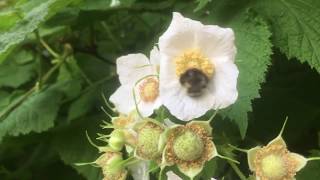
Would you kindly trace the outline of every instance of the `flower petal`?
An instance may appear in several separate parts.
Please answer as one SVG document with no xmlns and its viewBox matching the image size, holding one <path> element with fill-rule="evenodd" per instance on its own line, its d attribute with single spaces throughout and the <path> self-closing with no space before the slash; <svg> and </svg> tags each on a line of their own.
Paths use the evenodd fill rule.
<svg viewBox="0 0 320 180">
<path fill-rule="evenodd" d="M 166 174 L 168 180 L 182 180 L 182 178 L 177 175 L 172 171 L 168 171 Z"/>
<path fill-rule="evenodd" d="M 149 167 L 149 163 L 146 161 L 140 161 L 136 163 L 129 166 L 128 165 L 128 169 L 129 169 L 134 180 L 149 180 L 149 178 L 150 180 L 148 171 Z"/>
<path fill-rule="evenodd" d="M 180 13 L 174 12 L 172 21 L 165 33 L 159 38 L 159 48 L 161 52 L 165 54 L 170 56 L 170 59 L 175 57 L 182 53 L 183 51 L 187 49 L 191 49 L 196 47 L 196 40 L 195 33 L 202 25 L 199 21 L 195 21 L 187 18 L 184 18 Z"/>
<path fill-rule="evenodd" d="M 155 74 L 155 73 L 152 68 L 148 59 L 144 54 L 130 54 L 128 55 L 119 57 L 117 60 L 117 72 L 119 76 L 120 82 L 122 84 L 133 85 L 140 79 L 148 75 L 150 75 Z"/>
<path fill-rule="evenodd" d="M 156 47 L 158 46 L 154 46 L 150 53 L 150 61 L 152 65 L 159 65 L 160 63 L 160 53 L 158 48 Z"/>
<path fill-rule="evenodd" d="M 114 104 L 116 109 L 121 113 L 128 114 L 133 110 L 134 110 L 135 106 L 134 100 L 132 92 L 132 87 L 127 85 L 122 85 L 110 96 L 109 100 Z"/>
<path fill-rule="evenodd" d="M 210 59 L 214 59 L 218 57 L 227 56 L 230 61 L 234 62 L 235 57 L 236 53 L 236 49 L 234 39 L 235 41 L 234 33 L 232 29 L 228 28 L 224 28 L 214 25 L 204 25 L 201 29 L 197 34 L 197 45 L 206 56 Z"/>
<path fill-rule="evenodd" d="M 224 108 L 232 104 L 236 101 L 238 97 L 237 84 L 237 80 L 239 72 L 237 67 L 236 66 L 233 62 L 229 60 L 229 57 L 224 56 L 226 57 L 221 57 L 214 60 L 215 68 L 215 72 L 212 79 L 210 81 L 208 85 L 208 86 L 213 97 L 214 95 L 215 102 L 213 106 L 213 109 L 217 109 Z"/>
<path fill-rule="evenodd" d="M 295 161 L 297 164 L 296 168 L 296 172 L 300 171 L 302 168 L 306 166 L 308 160 L 304 157 L 303 156 L 296 153 L 290 153 L 290 157 L 295 160 Z"/>
<path fill-rule="evenodd" d="M 285 142 L 281 136 L 277 136 L 276 138 L 269 142 L 267 146 L 274 145 L 280 145 L 286 147 L 287 147 Z"/>
<path fill-rule="evenodd" d="M 212 108 L 214 101 L 215 103 L 213 96 L 208 93 L 203 94 L 201 97 L 193 98 L 188 96 L 185 89 L 178 83 L 175 84 L 160 85 L 160 95 L 161 100 L 162 99 L 163 103 L 168 109 L 172 115 L 173 115 L 179 119 L 184 121 L 188 121 L 201 116 L 205 114 L 206 112 Z M 166 84 L 167 81 L 163 82 L 162 83 L 165 84 Z M 161 84 L 161 81 L 160 79 L 160 84 Z"/>
<path fill-rule="evenodd" d="M 182 167 L 178 165 L 177 166 L 180 171 L 191 179 L 192 179 L 196 176 L 202 171 L 203 167 L 203 165 L 201 165 L 190 167 Z"/>
<path fill-rule="evenodd" d="M 160 98 L 158 98 L 153 102 L 146 102 L 140 101 L 138 105 L 139 110 L 141 114 L 143 117 L 147 117 L 153 114 L 154 110 L 158 108 L 162 105 Z"/>
<path fill-rule="evenodd" d="M 247 154 L 248 158 L 248 162 L 249 168 L 251 171 L 255 171 L 254 161 L 256 156 L 257 151 L 258 151 L 262 148 L 259 146 L 256 147 L 248 150 Z"/>
</svg>

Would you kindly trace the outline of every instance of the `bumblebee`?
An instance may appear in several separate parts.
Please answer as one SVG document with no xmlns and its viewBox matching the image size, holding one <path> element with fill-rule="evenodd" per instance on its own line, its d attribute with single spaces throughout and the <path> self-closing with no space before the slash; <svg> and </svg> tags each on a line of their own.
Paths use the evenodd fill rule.
<svg viewBox="0 0 320 180">
<path fill-rule="evenodd" d="M 198 97 L 202 95 L 205 88 L 207 87 L 209 80 L 208 78 L 202 71 L 195 68 L 193 68 L 188 70 L 181 75 L 179 80 L 180 80 L 181 85 L 185 87 L 187 90 L 188 95 L 191 97 Z"/>
</svg>

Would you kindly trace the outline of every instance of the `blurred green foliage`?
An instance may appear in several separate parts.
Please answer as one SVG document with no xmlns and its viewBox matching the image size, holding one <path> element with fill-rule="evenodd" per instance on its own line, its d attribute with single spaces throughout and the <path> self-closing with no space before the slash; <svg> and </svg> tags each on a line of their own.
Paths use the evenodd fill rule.
<svg viewBox="0 0 320 180">
<path fill-rule="evenodd" d="M 223 111 L 217 120 L 213 123 L 215 140 L 220 148 L 230 152 L 230 156 L 240 160 L 240 169 L 249 176 L 245 155 L 231 151 L 226 144 L 231 143 L 246 148 L 266 143 L 276 136 L 286 116 L 290 118 L 284 134 L 290 150 L 307 156 L 319 155 L 320 105 L 320 19 L 320 0 L 204 0 L 187 1 L 179 0 L 31 0 L 1 0 L 0 5 L 0 179 L 38 180 L 75 179 L 101 180 L 100 170 L 91 166 L 77 167 L 75 163 L 92 161 L 98 157 L 98 152 L 90 145 L 85 136 L 86 129 L 91 137 L 100 131 L 99 124 L 106 118 L 99 109 L 103 104 L 102 93 L 108 97 L 119 85 L 115 70 L 115 59 L 122 55 L 139 52 L 147 54 L 170 23 L 172 12 L 177 10 L 187 17 L 202 21 L 206 24 L 215 24 L 225 27 L 231 27 L 235 32 L 238 52 L 236 62 L 240 71 L 238 87 L 239 91 L 239 99 L 235 104 Z M 207 163 L 199 178 L 204 179 L 217 178 L 234 179 L 238 178 L 229 165 L 221 159 L 215 159 Z M 306 166 L 298 175 L 297 179 L 306 180 L 319 179 L 319 162 L 314 161 Z M 168 117 L 167 111 L 161 111 L 161 117 Z"/>
</svg>

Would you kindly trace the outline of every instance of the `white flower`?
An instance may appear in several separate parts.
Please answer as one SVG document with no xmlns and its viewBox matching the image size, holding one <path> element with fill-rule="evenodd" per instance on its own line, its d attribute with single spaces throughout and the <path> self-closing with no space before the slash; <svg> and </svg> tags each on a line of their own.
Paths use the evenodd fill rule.
<svg viewBox="0 0 320 180">
<path fill-rule="evenodd" d="M 161 102 L 159 96 L 159 81 L 158 77 L 159 61 L 159 52 L 157 48 L 158 47 L 154 47 L 150 54 L 150 61 L 146 56 L 142 54 L 131 54 L 117 58 L 117 73 L 118 73 L 121 85 L 116 91 L 110 98 L 110 100 L 115 106 L 117 110 L 121 113 L 128 114 L 136 108 L 135 102 L 137 105 L 138 109 L 142 116 L 146 117 L 151 115 L 153 112 L 153 110 L 161 106 Z"/>
<path fill-rule="evenodd" d="M 167 175 L 167 179 L 170 180 L 182 180 L 182 178 L 181 178 L 173 172 L 171 171 L 169 171 L 165 174 Z"/>
<path fill-rule="evenodd" d="M 182 178 L 181 178 L 173 172 L 171 171 L 169 171 L 165 174 L 167 175 L 167 179 L 170 180 L 182 180 Z M 211 180 L 215 180 L 217 179 L 211 178 Z"/>
<path fill-rule="evenodd" d="M 173 19 L 168 29 L 159 39 L 159 50 L 161 55 L 160 70 L 160 95 L 162 102 L 169 110 L 173 115 L 182 120 L 190 120 L 205 114 L 209 109 L 215 109 L 224 108 L 234 103 L 238 96 L 236 85 L 237 85 L 238 70 L 234 62 L 236 52 L 236 48 L 234 42 L 234 34 L 231 28 L 222 28 L 218 26 L 210 25 L 204 25 L 200 22 L 185 18 L 180 13 L 173 13 Z"/>
<path fill-rule="evenodd" d="M 136 163 L 129 166 L 128 165 L 128 169 L 129 169 L 134 180 L 148 180 L 150 179 L 148 171 L 149 167 L 149 163 L 146 161 L 140 161 Z"/>
</svg>

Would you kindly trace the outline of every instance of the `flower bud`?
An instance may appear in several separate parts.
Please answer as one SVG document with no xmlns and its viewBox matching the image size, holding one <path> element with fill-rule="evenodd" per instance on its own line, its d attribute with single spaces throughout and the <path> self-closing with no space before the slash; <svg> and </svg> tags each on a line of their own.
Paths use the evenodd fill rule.
<svg viewBox="0 0 320 180">
<path fill-rule="evenodd" d="M 117 129 L 115 130 L 111 133 L 109 141 L 108 140 L 110 148 L 116 151 L 121 151 L 121 150 L 123 147 L 125 143 L 125 135 L 123 131 L 124 130 Z"/>
</svg>

